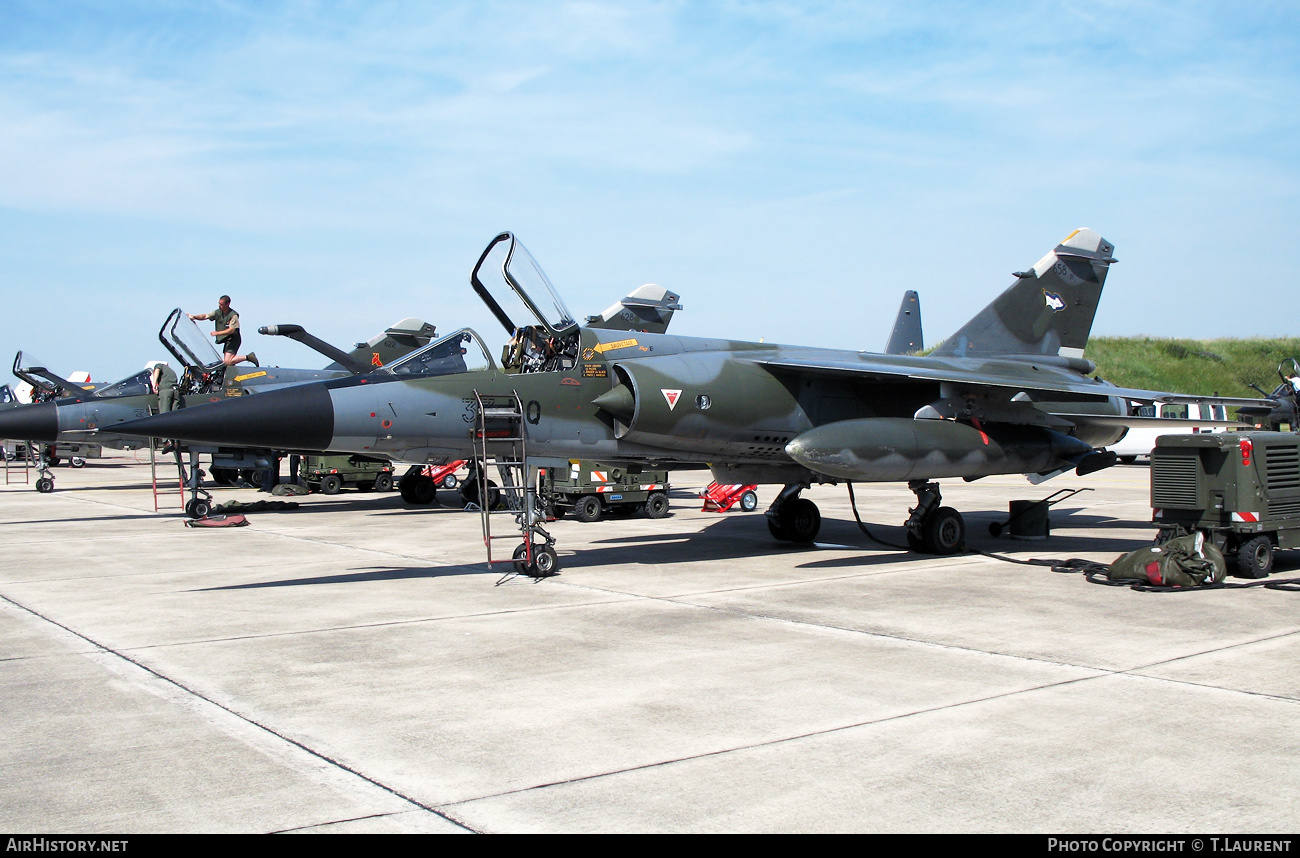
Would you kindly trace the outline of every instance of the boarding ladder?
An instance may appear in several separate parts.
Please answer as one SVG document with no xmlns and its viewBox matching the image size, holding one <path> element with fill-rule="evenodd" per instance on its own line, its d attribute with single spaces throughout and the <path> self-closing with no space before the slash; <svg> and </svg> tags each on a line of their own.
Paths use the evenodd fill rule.
<svg viewBox="0 0 1300 858">
<path fill-rule="evenodd" d="M 19 444 L 15 441 L 13 453 L 6 447 L 4 452 L 5 466 L 5 484 L 31 484 L 30 470 L 33 465 L 31 454 L 31 442 L 24 442 L 22 446 L 22 455 L 18 456 Z M 21 482 L 18 477 L 19 470 L 22 477 Z"/>
<path fill-rule="evenodd" d="M 497 583 L 501 583 L 518 574 L 539 578 L 555 574 L 558 567 L 553 538 L 541 525 L 543 517 L 539 487 L 541 472 L 528 464 L 526 423 L 522 403 L 516 391 L 506 394 L 483 394 L 475 390 L 477 418 L 475 436 L 476 460 L 471 478 L 477 480 L 477 497 L 488 564 L 510 564 L 510 570 Z M 518 528 L 517 532 L 493 534 L 492 518 L 498 515 L 513 515 Z M 500 540 L 517 540 L 521 541 L 509 559 L 493 556 L 493 542 Z M 499 497 L 487 477 L 489 463 L 495 466 L 502 480 Z"/>
<path fill-rule="evenodd" d="M 190 449 L 188 468 L 182 456 L 182 449 L 179 441 L 150 438 L 149 443 L 151 478 L 155 512 L 161 512 L 166 497 L 177 496 L 185 513 L 194 519 L 206 517 L 211 510 L 211 494 L 202 487 L 199 454 Z M 171 445 L 176 467 L 175 489 L 171 478 L 164 476 L 161 480 L 159 474 L 160 463 L 158 452 L 162 443 Z M 190 500 L 184 500 L 187 492 L 191 495 Z"/>
</svg>

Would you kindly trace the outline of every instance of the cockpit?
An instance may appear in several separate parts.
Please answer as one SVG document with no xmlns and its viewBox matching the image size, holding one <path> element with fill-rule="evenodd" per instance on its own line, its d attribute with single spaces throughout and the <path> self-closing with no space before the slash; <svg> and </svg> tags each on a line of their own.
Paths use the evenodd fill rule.
<svg viewBox="0 0 1300 858">
<path fill-rule="evenodd" d="M 471 329 L 462 329 L 430 344 L 384 367 L 378 371 L 398 376 L 429 377 L 448 375 L 489 368 L 491 364 L 487 357 L 486 350 L 476 334 Z"/>
<path fill-rule="evenodd" d="M 214 347 L 209 337 L 205 336 L 180 308 L 175 308 L 168 316 L 159 332 L 159 340 L 185 370 L 180 379 L 179 389 L 182 394 L 209 393 L 223 386 L 226 367 Z"/>
<path fill-rule="evenodd" d="M 493 239 L 481 256 L 471 276 L 473 288 L 512 338 L 502 354 L 503 369 L 516 372 L 558 371 L 571 368 L 576 362 L 579 346 L 579 326 L 538 263 L 512 233 L 504 232 Z M 528 324 L 530 317 L 536 320 L 536 324 Z"/>
<path fill-rule="evenodd" d="M 63 396 L 79 394 L 88 388 L 84 385 L 80 385 L 57 376 L 48 369 L 48 365 L 35 356 L 18 350 L 12 368 L 13 375 L 33 386 L 32 401 L 37 403 L 51 401 Z"/>
</svg>

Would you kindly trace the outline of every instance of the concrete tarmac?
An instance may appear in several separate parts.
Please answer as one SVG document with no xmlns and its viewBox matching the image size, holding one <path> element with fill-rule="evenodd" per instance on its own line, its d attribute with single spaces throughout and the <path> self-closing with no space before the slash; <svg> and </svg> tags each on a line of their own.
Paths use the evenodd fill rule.
<svg viewBox="0 0 1300 858">
<path fill-rule="evenodd" d="M 562 574 L 536 583 L 485 567 L 478 515 L 443 507 L 407 509 L 396 493 L 310 495 L 297 511 L 252 513 L 244 529 L 186 529 L 175 495 L 155 514 L 147 464 L 113 452 L 78 471 L 59 467 L 53 495 L 13 482 L 0 488 L 0 830 L 39 832 L 539 832 L 608 831 L 1289 833 L 1300 823 L 1300 594 L 1260 589 L 1152 594 L 1090 584 L 1080 576 L 973 555 L 939 558 L 905 553 L 873 543 L 855 525 L 843 486 L 810 490 L 824 517 L 818 543 L 802 547 L 774 542 L 760 512 L 702 513 L 694 494 L 708 474 L 676 472 L 672 516 L 555 523 Z M 1106 562 L 1152 539 L 1146 468 L 1138 465 L 1032 486 L 1019 477 L 944 482 L 944 503 L 965 513 L 970 547 L 1023 559 L 1079 557 Z M 1080 486 L 1094 489 L 1053 506 L 1051 539 L 1035 542 L 990 537 L 987 525 L 1007 518 L 1008 502 Z M 856 486 L 859 510 L 873 535 L 898 544 L 912 495 L 902 484 Z M 1274 578 L 1300 576 L 1300 553 L 1281 552 Z M 216 501 L 265 499 L 253 490 L 216 490 Z M 761 510 L 776 491 L 760 486 Z"/>
</svg>

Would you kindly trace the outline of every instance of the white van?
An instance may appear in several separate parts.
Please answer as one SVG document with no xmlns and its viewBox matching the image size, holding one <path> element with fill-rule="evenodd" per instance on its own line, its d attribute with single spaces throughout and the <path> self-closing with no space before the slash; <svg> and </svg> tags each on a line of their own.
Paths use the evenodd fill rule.
<svg viewBox="0 0 1300 858">
<path fill-rule="evenodd" d="M 1135 462 L 1139 456 L 1148 458 L 1160 435 L 1214 433 L 1226 431 L 1224 426 L 1198 426 L 1194 424 L 1182 429 L 1170 426 L 1132 427 L 1120 441 L 1107 448 L 1116 453 L 1121 461 L 1127 464 Z M 1227 421 L 1225 406 L 1204 404 L 1158 404 L 1154 405 L 1134 405 L 1130 413 L 1135 416 L 1191 420 Z"/>
</svg>

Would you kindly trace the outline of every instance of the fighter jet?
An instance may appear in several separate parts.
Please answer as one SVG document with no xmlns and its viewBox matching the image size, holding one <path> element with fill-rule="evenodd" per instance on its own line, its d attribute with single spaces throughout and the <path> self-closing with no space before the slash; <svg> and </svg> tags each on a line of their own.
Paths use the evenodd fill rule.
<svg viewBox="0 0 1300 858">
<path fill-rule="evenodd" d="M 427 344 L 437 333 L 433 325 L 408 317 L 347 354 L 313 337 L 294 324 L 276 327 L 298 333 L 310 345 L 335 361 L 323 369 L 247 368 L 225 366 L 209 341 L 179 308 L 168 314 L 158 338 L 178 363 L 178 393 L 184 407 L 301 383 L 343 377 L 370 370 Z M 14 375 L 42 388 L 35 403 L 0 413 L 0 437 L 50 444 L 88 443 L 130 449 L 146 446 L 148 437 L 116 431 L 119 424 L 144 418 L 158 411 L 159 397 L 151 379 L 152 365 L 113 384 L 86 389 L 55 376 L 42 363 L 26 358 L 20 350 L 14 362 Z M 266 457 L 255 452 L 228 453 L 211 466 L 214 479 L 263 462 Z M 42 479 L 37 481 L 38 491 L 52 491 L 53 478 L 42 465 Z"/>
<path fill-rule="evenodd" d="M 129 423 L 123 430 L 198 442 L 247 444 L 289 450 L 335 450 L 436 464 L 452 459 L 510 456 L 524 437 L 529 467 L 563 466 L 573 457 L 667 465 L 707 463 L 719 483 L 776 483 L 784 486 L 765 515 L 775 538 L 808 543 L 820 529 L 820 512 L 801 492 L 815 482 L 906 481 L 919 500 L 905 522 L 911 547 L 941 555 L 962 550 L 966 528 L 960 512 L 942 504 L 938 480 L 1014 473 L 1042 477 L 1072 469 L 1083 475 L 1115 463 L 1103 448 L 1125 432 L 1128 401 L 1206 401 L 1205 397 L 1121 388 L 1091 377 L 1096 365 L 1082 356 L 1113 255 L 1113 245 L 1090 229 L 1073 231 L 928 357 L 917 357 L 580 327 L 538 264 L 511 232 L 494 237 L 470 275 L 473 288 L 513 339 L 505 366 L 494 362 L 480 334 L 465 328 L 371 374 L 273 391 Z M 483 405 L 516 402 L 514 410 Z M 1234 406 L 1244 400 L 1214 398 Z"/>
</svg>

